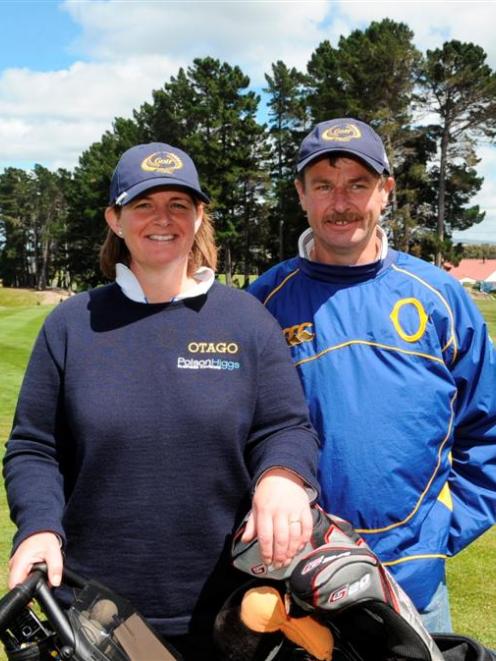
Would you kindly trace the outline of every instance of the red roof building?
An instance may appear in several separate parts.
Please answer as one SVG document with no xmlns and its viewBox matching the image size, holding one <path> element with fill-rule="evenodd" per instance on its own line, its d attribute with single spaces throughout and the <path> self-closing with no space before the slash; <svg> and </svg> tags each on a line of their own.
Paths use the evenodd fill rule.
<svg viewBox="0 0 496 661">
<path fill-rule="evenodd" d="M 462 283 L 473 283 L 483 281 L 490 283 L 496 283 L 496 259 L 462 259 L 457 267 L 445 263 L 444 269 L 452 276 Z"/>
</svg>

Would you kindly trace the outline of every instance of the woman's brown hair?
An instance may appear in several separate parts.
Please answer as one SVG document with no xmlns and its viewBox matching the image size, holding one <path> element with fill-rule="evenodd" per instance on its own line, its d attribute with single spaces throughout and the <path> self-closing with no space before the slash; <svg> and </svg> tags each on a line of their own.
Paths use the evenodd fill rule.
<svg viewBox="0 0 496 661">
<path fill-rule="evenodd" d="M 217 250 L 212 219 L 204 208 L 202 221 L 198 230 L 195 235 L 194 243 L 190 252 L 188 263 L 188 276 L 192 276 L 200 267 L 205 266 L 215 271 L 217 263 Z M 130 253 L 123 239 L 117 236 L 109 227 L 106 237 L 100 251 L 100 268 L 104 276 L 110 280 L 114 280 L 116 275 L 115 268 L 116 264 L 120 262 L 130 267 Z M 115 205 L 114 210 L 118 216 L 120 213 L 120 207 Z M 194 200 L 197 207 L 198 201 Z"/>
</svg>

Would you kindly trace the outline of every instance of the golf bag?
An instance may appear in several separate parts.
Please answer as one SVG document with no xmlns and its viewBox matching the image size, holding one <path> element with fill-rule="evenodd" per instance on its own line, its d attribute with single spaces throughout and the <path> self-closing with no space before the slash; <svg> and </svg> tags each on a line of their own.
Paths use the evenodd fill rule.
<svg viewBox="0 0 496 661">
<path fill-rule="evenodd" d="M 313 508 L 313 534 L 305 549 L 295 557 L 289 566 L 278 569 L 265 566 L 261 560 L 257 539 L 245 545 L 241 540 L 245 524 L 236 532 L 232 547 L 233 564 L 256 580 L 245 587 L 245 595 L 240 591 L 228 600 L 217 618 L 215 634 L 221 658 L 227 661 L 285 661 L 291 659 L 306 659 L 310 661 L 440 661 L 496 661 L 496 656 L 473 640 L 453 635 L 431 635 L 426 631 L 419 614 L 408 597 L 360 536 L 355 533 L 350 524 L 337 517 L 329 515 L 317 506 Z M 272 643 L 267 651 L 268 639 L 263 636 L 272 636 Z"/>
<path fill-rule="evenodd" d="M 64 567 L 63 586 L 73 589 L 75 597 L 70 607 L 65 611 L 55 599 L 47 583 L 46 565 L 42 564 L 36 566 L 24 582 L 16 586 L 0 600 L 0 639 L 3 643 L 8 661 L 171 661 L 182 658 L 155 633 L 129 602 L 95 581 L 87 581 Z M 37 603 L 46 620 L 40 619 L 29 605 L 33 601 Z"/>
</svg>

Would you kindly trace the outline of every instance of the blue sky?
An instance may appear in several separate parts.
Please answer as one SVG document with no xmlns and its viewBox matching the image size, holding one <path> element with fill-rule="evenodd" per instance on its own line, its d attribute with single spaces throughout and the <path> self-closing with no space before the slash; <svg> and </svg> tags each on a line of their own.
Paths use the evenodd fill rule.
<svg viewBox="0 0 496 661">
<path fill-rule="evenodd" d="M 151 91 L 160 87 L 182 66 L 188 66 L 195 57 L 213 56 L 239 66 L 249 75 L 254 89 L 264 86 L 264 74 L 279 59 L 303 71 L 311 54 L 322 40 L 327 39 L 336 44 L 340 36 L 387 17 L 407 23 L 414 32 L 416 45 L 422 50 L 439 47 L 446 40 L 474 41 L 485 49 L 490 66 L 496 70 L 496 42 L 494 35 L 496 4 L 493 0 L 401 0 L 372 2 L 363 0 L 309 0 L 305 2 L 284 0 L 75 0 L 0 0 L 0 169 L 9 166 L 29 168 L 36 162 L 50 168 L 75 166 L 82 151 L 109 129 L 115 116 L 131 116 L 133 110 L 151 98 Z M 482 143 L 477 150 L 481 159 L 478 170 L 485 178 L 484 186 L 476 200 L 486 212 L 486 221 L 456 238 L 477 240 L 496 240 L 496 148 Z"/>
</svg>

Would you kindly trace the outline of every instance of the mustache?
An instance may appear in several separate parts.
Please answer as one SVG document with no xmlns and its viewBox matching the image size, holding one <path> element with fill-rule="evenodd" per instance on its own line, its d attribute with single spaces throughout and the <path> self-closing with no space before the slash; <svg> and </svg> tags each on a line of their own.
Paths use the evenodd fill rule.
<svg viewBox="0 0 496 661">
<path fill-rule="evenodd" d="M 343 212 L 341 213 L 335 212 L 327 217 L 326 220 L 328 222 L 335 222 L 339 221 L 354 222 L 363 220 L 363 215 L 356 212 L 353 212 Z"/>
</svg>

